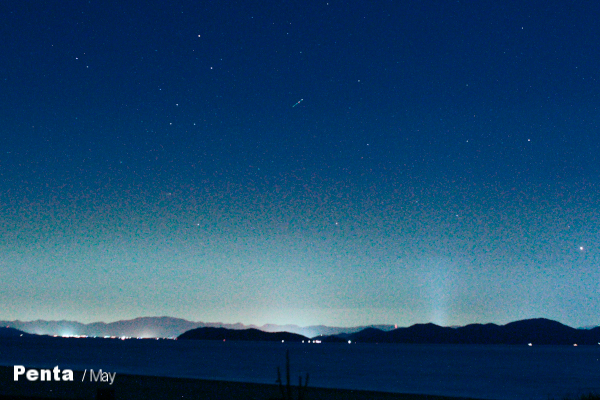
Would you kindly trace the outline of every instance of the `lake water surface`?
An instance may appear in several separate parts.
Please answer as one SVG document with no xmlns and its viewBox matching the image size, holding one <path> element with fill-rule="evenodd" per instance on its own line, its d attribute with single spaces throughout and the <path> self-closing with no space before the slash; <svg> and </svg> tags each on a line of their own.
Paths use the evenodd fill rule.
<svg viewBox="0 0 600 400">
<path fill-rule="evenodd" d="M 304 344 L 296 343 L 136 340 L 67 339 L 56 338 L 16 338 L 0 340 L 0 365 L 11 366 L 17 364 L 41 368 L 59 367 L 80 370 L 94 368 L 109 372 L 263 383 L 275 383 L 277 366 L 285 370 L 285 351 L 289 349 L 290 353 L 293 383 L 297 383 L 299 374 L 310 373 L 310 386 L 353 389 L 511 400 L 560 398 L 564 396 L 593 392 L 600 393 L 600 346 L 532 346 L 472 345 L 349 344 Z"/>
</svg>

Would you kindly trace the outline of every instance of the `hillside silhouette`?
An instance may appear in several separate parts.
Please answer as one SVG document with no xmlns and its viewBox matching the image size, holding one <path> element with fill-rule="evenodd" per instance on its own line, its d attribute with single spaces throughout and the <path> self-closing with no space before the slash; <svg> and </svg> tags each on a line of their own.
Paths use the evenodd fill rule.
<svg viewBox="0 0 600 400">
<path fill-rule="evenodd" d="M 409 327 L 395 329 L 387 332 L 372 328 L 351 334 L 327 336 L 321 339 L 325 342 L 337 342 L 341 339 L 369 343 L 398 343 L 433 344 L 517 344 L 554 345 L 600 345 L 600 327 L 587 330 L 573 328 L 552 320 L 540 318 L 517 321 L 502 326 L 494 324 L 472 324 L 462 327 L 442 327 L 431 323 L 425 324 L 416 324 Z"/>
<path fill-rule="evenodd" d="M 9 337 L 34 336 L 32 335 L 17 329 L 9 327 L 0 327 L 0 337 L 4 338 Z"/>
<path fill-rule="evenodd" d="M 236 330 L 221 328 L 203 327 L 205 328 L 197 328 L 184 333 L 178 337 L 178 340 L 219 340 L 248 341 L 274 341 L 301 342 L 305 340 L 310 340 L 307 337 L 289 332 L 265 332 L 253 328 L 241 330 Z"/>
</svg>

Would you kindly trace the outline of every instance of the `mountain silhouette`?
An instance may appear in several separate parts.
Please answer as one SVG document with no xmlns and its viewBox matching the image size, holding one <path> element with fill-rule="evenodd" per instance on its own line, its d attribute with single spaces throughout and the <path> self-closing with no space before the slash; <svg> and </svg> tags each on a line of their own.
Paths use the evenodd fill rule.
<svg viewBox="0 0 600 400">
<path fill-rule="evenodd" d="M 269 324 L 259 327 L 254 325 L 194 322 L 172 317 L 142 317 L 137 319 L 118 321 L 110 323 L 98 322 L 87 324 L 71 321 L 0 321 L 1 329 L 0 336 L 5 337 L 28 333 L 46 335 L 67 335 L 149 337 L 179 337 L 198 328 L 222 328 L 226 330 L 250 331 L 240 335 L 248 339 L 235 339 L 236 335 L 220 338 L 228 340 L 297 340 L 290 337 L 276 336 L 264 336 L 260 333 L 288 332 L 299 336 L 298 340 L 307 340 L 307 338 L 317 338 L 325 342 L 344 342 L 397 343 L 483 344 L 558 344 L 562 345 L 585 344 L 597 345 L 600 341 L 600 327 L 587 327 L 583 329 L 576 329 L 552 320 L 541 318 L 517 321 L 502 325 L 492 324 L 472 324 L 460 327 L 444 327 L 429 323 L 394 329 L 392 325 L 375 325 L 349 328 L 318 326 L 300 327 L 296 325 L 279 325 Z"/>
<path fill-rule="evenodd" d="M 29 333 L 64 336 L 76 336 L 74 335 L 97 337 L 110 336 L 125 337 L 160 338 L 176 337 L 189 330 L 202 327 L 220 327 L 238 330 L 252 328 L 267 332 L 279 332 L 284 331 L 299 334 L 308 337 L 315 337 L 321 335 L 334 335 L 344 333 L 352 333 L 360 331 L 369 326 L 345 327 L 333 327 L 321 325 L 308 326 L 267 324 L 260 326 L 237 323 L 232 324 L 219 322 L 194 322 L 179 318 L 163 316 L 161 317 L 142 317 L 129 320 L 124 320 L 107 323 L 97 322 L 86 324 L 74 321 L 47 321 L 43 320 L 29 321 L 0 321 L 0 326 L 12 327 Z M 372 325 L 383 330 L 392 330 L 395 325 Z"/>
<path fill-rule="evenodd" d="M 0 337 L 4 338 L 11 337 L 32 336 L 34 335 L 32 335 L 17 329 L 9 327 L 0 327 Z"/>
<path fill-rule="evenodd" d="M 289 332 L 265 332 L 253 328 L 241 330 L 234 330 L 222 328 L 203 327 L 205 328 L 197 328 L 184 333 L 178 337 L 178 340 L 219 340 L 223 341 L 227 340 L 236 341 L 274 341 L 299 342 L 310 340 L 307 337 Z"/>
<path fill-rule="evenodd" d="M 405 328 L 398 328 L 388 332 L 375 329 L 366 329 L 356 333 L 323 337 L 323 342 L 337 342 L 341 339 L 357 342 L 384 343 L 479 344 L 512 344 L 559 345 L 598 345 L 600 341 L 600 327 L 587 330 L 573 328 L 552 320 L 541 318 L 511 322 L 501 326 L 494 324 L 472 324 L 458 328 L 442 327 L 431 323 L 425 324 L 418 324 Z"/>
</svg>

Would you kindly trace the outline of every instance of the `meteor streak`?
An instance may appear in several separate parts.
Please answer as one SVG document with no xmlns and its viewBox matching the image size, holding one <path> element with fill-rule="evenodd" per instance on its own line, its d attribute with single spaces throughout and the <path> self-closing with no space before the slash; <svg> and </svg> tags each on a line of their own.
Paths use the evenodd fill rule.
<svg viewBox="0 0 600 400">
<path fill-rule="evenodd" d="M 297 106 L 299 104 L 304 100 L 302 99 L 300 100 L 291 107 L 293 107 Z"/>
</svg>

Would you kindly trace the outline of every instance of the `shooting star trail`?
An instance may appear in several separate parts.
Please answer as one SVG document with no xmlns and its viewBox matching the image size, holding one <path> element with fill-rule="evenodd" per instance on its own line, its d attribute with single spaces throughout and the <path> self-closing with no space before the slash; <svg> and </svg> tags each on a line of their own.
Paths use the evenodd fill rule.
<svg viewBox="0 0 600 400">
<path fill-rule="evenodd" d="M 304 100 L 302 99 L 300 100 L 291 107 L 293 107 L 297 106 L 299 104 Z"/>
</svg>

